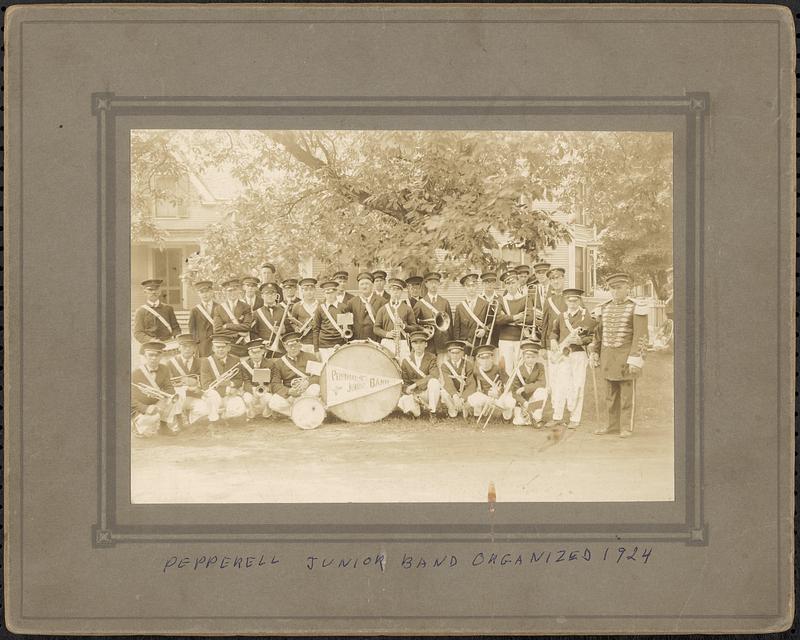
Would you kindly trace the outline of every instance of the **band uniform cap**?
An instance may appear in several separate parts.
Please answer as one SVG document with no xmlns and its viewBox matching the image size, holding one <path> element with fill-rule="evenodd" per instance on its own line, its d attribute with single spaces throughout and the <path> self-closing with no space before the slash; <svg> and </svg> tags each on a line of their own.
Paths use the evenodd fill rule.
<svg viewBox="0 0 800 640">
<path fill-rule="evenodd" d="M 551 268 L 551 264 L 547 262 L 541 261 L 542 262 L 534 263 L 533 268 L 534 272 L 549 272 L 550 268 Z"/>
<path fill-rule="evenodd" d="M 185 333 L 177 336 L 177 340 L 179 344 L 198 344 L 199 342 L 195 336 L 189 333 Z"/>
<path fill-rule="evenodd" d="M 221 285 L 224 289 L 228 289 L 237 288 L 241 286 L 241 280 L 237 279 L 231 279 L 222 283 Z"/>
<path fill-rule="evenodd" d="M 252 340 L 252 341 L 247 342 L 246 347 L 248 350 L 256 348 L 266 348 L 266 347 L 263 340 Z"/>
<path fill-rule="evenodd" d="M 232 344 L 232 339 L 228 335 L 218 334 L 213 334 L 211 338 L 212 344 L 228 344 L 228 345 Z"/>
<path fill-rule="evenodd" d="M 382 270 L 377 270 L 372 272 L 372 275 L 373 279 L 384 279 L 384 281 L 387 277 L 387 272 Z"/>
<path fill-rule="evenodd" d="M 297 287 L 299 282 L 298 279 L 293 278 L 290 278 L 283 280 L 281 284 L 284 287 Z"/>
<path fill-rule="evenodd" d="M 276 273 L 276 269 L 275 265 L 269 262 L 265 262 L 259 267 L 262 269 L 269 269 L 274 273 Z"/>
<path fill-rule="evenodd" d="M 409 341 L 412 343 L 420 341 L 427 343 L 428 341 L 428 335 L 424 332 L 420 331 L 416 331 L 410 334 Z"/>
<path fill-rule="evenodd" d="M 527 276 L 531 273 L 531 267 L 528 265 L 518 265 L 514 270 L 518 275 L 522 275 Z"/>
<path fill-rule="evenodd" d="M 387 286 L 391 288 L 392 287 L 396 287 L 402 290 L 406 288 L 406 283 L 404 280 L 397 278 L 390 278 L 387 282 Z"/>
<path fill-rule="evenodd" d="M 480 275 L 480 280 L 483 282 L 496 282 L 497 280 L 497 274 L 493 272 L 487 272 Z"/>
<path fill-rule="evenodd" d="M 466 351 L 467 346 L 465 342 L 458 340 L 451 340 L 446 342 L 446 350 L 448 351 L 455 350 Z"/>
<path fill-rule="evenodd" d="M 333 279 L 336 279 L 341 278 L 348 279 L 350 274 L 346 271 L 341 270 L 336 272 L 332 275 Z"/>
<path fill-rule="evenodd" d="M 409 285 L 420 285 L 424 282 L 422 276 L 418 276 L 414 275 L 416 276 L 411 276 L 407 278 L 406 279 L 406 283 Z"/>
<path fill-rule="evenodd" d="M 277 294 L 279 293 L 279 287 L 275 283 L 271 282 L 262 283 L 259 289 L 263 294 L 265 292 Z"/>
<path fill-rule="evenodd" d="M 360 272 L 357 277 L 357 281 L 360 282 L 363 280 L 367 280 L 371 282 L 374 282 L 374 278 L 372 273 L 366 272 Z"/>
<path fill-rule="evenodd" d="M 490 344 L 478 345 L 474 350 L 474 356 L 479 357 L 485 354 L 493 354 L 495 349 L 493 345 Z"/>
<path fill-rule="evenodd" d="M 538 277 L 534 274 L 527 277 L 526 282 L 527 285 L 539 285 Z"/>
<path fill-rule="evenodd" d="M 299 332 L 291 331 L 284 334 L 281 339 L 284 345 L 286 345 L 301 341 L 301 336 Z"/>
<path fill-rule="evenodd" d="M 149 290 L 155 290 L 159 289 L 163 282 L 163 280 L 159 279 L 149 279 L 141 282 L 141 286 Z"/>
<path fill-rule="evenodd" d="M 251 276 L 246 276 L 241 279 L 242 284 L 252 284 L 256 286 L 258 286 L 258 285 L 260 281 L 258 278 Z"/>
<path fill-rule="evenodd" d="M 499 277 L 500 281 L 502 282 L 506 282 L 509 277 L 515 277 L 519 274 L 514 270 L 508 270 L 510 271 L 503 272 Z"/>
<path fill-rule="evenodd" d="M 213 289 L 214 286 L 212 281 L 205 280 L 199 281 L 194 283 L 193 286 L 197 291 L 201 292 Z"/>
<path fill-rule="evenodd" d="M 434 280 L 441 281 L 441 274 L 436 272 L 429 272 L 424 275 L 423 280 L 424 281 Z"/>
<path fill-rule="evenodd" d="M 320 288 L 327 291 L 327 290 L 334 289 L 338 289 L 338 285 L 339 286 L 337 282 L 333 280 L 325 280 L 320 284 Z"/>
<path fill-rule="evenodd" d="M 307 286 L 314 286 L 317 284 L 317 280 L 315 278 L 311 277 L 307 277 L 299 280 L 298 284 L 300 287 Z"/>
<path fill-rule="evenodd" d="M 562 267 L 552 267 L 547 271 L 547 275 L 548 277 L 552 277 L 552 275 L 556 273 L 560 273 L 563 277 L 566 273 L 566 270 Z"/>
<path fill-rule="evenodd" d="M 526 351 L 539 353 L 538 352 L 543 348 L 539 342 L 531 340 L 527 340 L 520 343 L 520 348 L 521 352 L 526 352 Z"/>
<path fill-rule="evenodd" d="M 584 293 L 583 289 L 575 288 L 565 288 L 562 292 L 563 297 L 566 299 L 575 297 L 580 298 Z"/>
<path fill-rule="evenodd" d="M 632 281 L 631 277 L 626 273 L 619 272 L 611 275 L 606 278 L 606 282 L 607 286 L 611 287 L 618 283 L 624 282 L 626 284 L 630 285 Z"/>
<path fill-rule="evenodd" d="M 142 344 L 140 348 L 140 354 L 144 354 L 149 351 L 154 352 L 162 353 L 164 350 L 166 345 L 164 343 L 156 341 L 151 341 Z"/>
<path fill-rule="evenodd" d="M 468 273 L 461 277 L 459 281 L 462 286 L 466 285 L 467 281 L 471 279 L 477 282 L 480 278 L 479 274 L 475 273 Z"/>
</svg>

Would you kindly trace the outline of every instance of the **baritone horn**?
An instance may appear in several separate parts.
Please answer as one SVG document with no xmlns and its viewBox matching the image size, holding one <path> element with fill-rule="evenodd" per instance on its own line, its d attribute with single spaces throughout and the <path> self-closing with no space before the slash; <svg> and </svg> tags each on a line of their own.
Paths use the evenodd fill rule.
<svg viewBox="0 0 800 640">
<path fill-rule="evenodd" d="M 436 330 L 443 332 L 446 332 L 450 328 L 451 320 L 449 315 L 438 311 L 433 318 L 425 319 L 421 320 L 418 324 L 423 325 L 423 331 L 427 334 L 429 339 L 433 336 Z"/>
</svg>

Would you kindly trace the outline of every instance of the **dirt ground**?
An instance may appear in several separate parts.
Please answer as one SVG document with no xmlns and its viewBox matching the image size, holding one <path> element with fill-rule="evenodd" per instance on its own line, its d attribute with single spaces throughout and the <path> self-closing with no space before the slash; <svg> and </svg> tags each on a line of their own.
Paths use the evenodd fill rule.
<svg viewBox="0 0 800 640">
<path fill-rule="evenodd" d="M 498 419 L 482 431 L 474 419 L 413 420 L 393 415 L 380 422 L 368 424 L 345 423 L 330 418 L 316 430 L 302 431 L 286 419 L 234 424 L 221 435 L 209 436 L 205 419 L 176 436 L 159 436 L 147 440 L 132 438 L 132 503 L 180 503 L 471 502 L 485 502 L 489 481 L 495 484 L 498 501 L 670 501 L 674 499 L 673 363 L 671 353 L 650 353 L 643 377 L 637 383 L 637 422 L 634 436 L 623 440 L 615 435 L 593 436 L 597 424 L 591 377 L 587 377 L 583 420 L 579 429 L 565 432 L 561 438 L 550 430 L 513 426 Z M 598 392 L 603 416 L 603 381 L 598 378 Z"/>
</svg>

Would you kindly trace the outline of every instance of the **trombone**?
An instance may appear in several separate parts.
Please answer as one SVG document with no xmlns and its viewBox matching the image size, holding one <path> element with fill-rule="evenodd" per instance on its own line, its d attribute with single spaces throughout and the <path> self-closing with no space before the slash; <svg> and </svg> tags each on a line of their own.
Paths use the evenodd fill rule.
<svg viewBox="0 0 800 640">
<path fill-rule="evenodd" d="M 499 304 L 497 297 L 489 303 L 484 321 L 476 326 L 472 341 L 470 347 L 470 354 L 472 355 L 476 347 L 485 344 L 489 344 L 491 339 L 491 335 L 493 331 L 498 312 Z M 486 332 L 483 338 L 478 339 L 478 331 L 485 328 Z"/>
<path fill-rule="evenodd" d="M 433 318 L 423 319 L 417 322 L 422 326 L 422 330 L 426 333 L 429 340 L 432 338 L 436 330 L 443 332 L 446 332 L 450 328 L 451 322 L 450 316 L 441 312 L 437 312 Z"/>
</svg>

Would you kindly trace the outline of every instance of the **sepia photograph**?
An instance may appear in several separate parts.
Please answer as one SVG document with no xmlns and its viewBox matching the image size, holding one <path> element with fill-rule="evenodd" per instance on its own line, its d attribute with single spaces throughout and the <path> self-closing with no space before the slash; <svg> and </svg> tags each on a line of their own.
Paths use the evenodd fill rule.
<svg viewBox="0 0 800 640">
<path fill-rule="evenodd" d="M 135 504 L 465 502 L 501 502 L 619 502 L 675 500 L 675 457 L 673 359 L 673 133 L 646 131 L 135 130 L 131 131 L 131 501 Z"/>
</svg>

